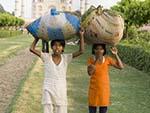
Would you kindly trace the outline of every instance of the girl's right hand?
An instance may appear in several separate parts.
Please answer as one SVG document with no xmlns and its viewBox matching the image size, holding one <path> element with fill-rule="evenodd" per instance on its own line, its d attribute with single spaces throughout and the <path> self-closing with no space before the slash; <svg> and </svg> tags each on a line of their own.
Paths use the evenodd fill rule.
<svg viewBox="0 0 150 113">
<path fill-rule="evenodd" d="M 95 73 L 96 67 L 95 65 L 91 64 L 90 66 L 89 64 L 87 71 L 88 69 L 88 74 L 91 75 L 93 75 Z"/>
</svg>

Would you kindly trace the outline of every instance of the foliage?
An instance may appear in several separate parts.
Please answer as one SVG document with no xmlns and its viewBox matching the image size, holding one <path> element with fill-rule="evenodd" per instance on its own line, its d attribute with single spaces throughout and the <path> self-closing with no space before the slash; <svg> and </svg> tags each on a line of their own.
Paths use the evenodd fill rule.
<svg viewBox="0 0 150 113">
<path fill-rule="evenodd" d="M 135 46 L 131 45 L 123 44 L 118 46 L 119 52 L 119 54 L 124 63 L 125 63 L 138 69 L 146 72 L 150 72 L 150 62 L 149 64 L 150 60 L 150 52 L 147 47 L 147 51 L 143 48 L 137 46 L 136 44 Z"/>
<path fill-rule="evenodd" d="M 133 39 L 138 37 L 138 31 L 136 27 L 134 26 L 130 26 L 128 29 L 128 39 Z"/>
<path fill-rule="evenodd" d="M 5 12 L 5 11 L 2 5 L 0 3 L 0 12 L 3 12 L 1 13 Z"/>
<path fill-rule="evenodd" d="M 13 37 L 14 36 L 21 35 L 23 33 L 21 31 L 9 30 L 0 30 L 0 38 Z"/>
<path fill-rule="evenodd" d="M 141 1 L 139 0 L 120 0 L 122 1 L 118 2 L 119 3 L 111 8 L 113 10 L 115 10 L 121 13 L 123 16 L 125 20 L 125 23 L 130 26 L 130 25 L 141 26 L 141 25 L 149 22 L 150 20 L 150 1 L 148 0 Z"/>
<path fill-rule="evenodd" d="M 121 0 L 121 1 L 117 3 L 118 4 L 112 7 L 111 8 L 111 9 L 119 12 L 120 14 L 121 15 L 122 15 L 125 21 L 125 26 L 124 37 L 128 38 L 128 30 L 129 26 L 134 26 L 138 27 L 142 25 L 150 22 L 150 1 L 148 0 L 141 1 L 139 0 Z"/>
<path fill-rule="evenodd" d="M 20 26 L 24 24 L 24 20 L 23 20 L 12 15 L 8 13 L 0 13 L 0 27 L 5 26 Z"/>
<path fill-rule="evenodd" d="M 135 45 L 142 48 L 146 51 L 149 51 L 150 45 L 150 37 L 149 39 L 150 35 L 150 32 L 143 31 L 139 31 L 135 26 L 132 26 L 128 28 L 128 38 L 123 39 L 122 42 L 127 45 L 130 45 L 133 46 L 131 45 L 135 46 Z"/>
<path fill-rule="evenodd" d="M 149 65 L 150 59 L 150 49 L 149 51 L 150 45 L 150 32 L 140 31 L 135 27 L 137 26 L 133 26 L 133 25 L 128 28 L 128 38 L 126 38 L 122 40 L 120 45 L 118 46 L 120 55 L 121 55 L 121 57 L 125 63 L 134 67 L 140 70 L 147 71 L 145 72 L 150 72 L 150 63 Z"/>
</svg>

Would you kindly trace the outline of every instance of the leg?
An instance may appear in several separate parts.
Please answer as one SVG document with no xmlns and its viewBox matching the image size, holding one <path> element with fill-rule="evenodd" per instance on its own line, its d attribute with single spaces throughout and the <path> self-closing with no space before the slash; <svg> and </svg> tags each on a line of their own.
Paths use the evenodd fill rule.
<svg viewBox="0 0 150 113">
<path fill-rule="evenodd" d="M 99 107 L 99 113 L 106 113 L 107 111 L 107 106 L 102 106 L 104 107 Z"/>
<path fill-rule="evenodd" d="M 55 113 L 67 113 L 67 105 L 61 105 L 63 106 L 59 105 L 56 105 L 55 108 Z"/>
<path fill-rule="evenodd" d="M 89 113 L 96 113 L 96 109 L 98 109 L 94 106 L 89 106 Z"/>
<path fill-rule="evenodd" d="M 46 52 L 49 53 L 49 42 L 48 42 L 44 40 L 42 40 L 42 52 Z"/>
<path fill-rule="evenodd" d="M 46 52 L 49 53 L 49 42 L 46 42 Z"/>
<path fill-rule="evenodd" d="M 42 52 L 45 52 L 45 42 L 46 41 L 42 40 Z"/>
<path fill-rule="evenodd" d="M 53 106 L 50 104 L 45 104 L 44 107 L 44 113 L 53 113 Z"/>
</svg>

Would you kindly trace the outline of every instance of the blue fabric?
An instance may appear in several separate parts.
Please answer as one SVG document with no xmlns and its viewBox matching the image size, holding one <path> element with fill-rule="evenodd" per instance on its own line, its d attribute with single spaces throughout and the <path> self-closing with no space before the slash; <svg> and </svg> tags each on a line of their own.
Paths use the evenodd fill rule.
<svg viewBox="0 0 150 113">
<path fill-rule="evenodd" d="M 50 28 L 47 29 L 48 33 L 49 40 L 60 39 L 64 39 L 64 36 L 62 31 L 61 28 L 56 28 L 56 29 L 48 27 Z"/>
<path fill-rule="evenodd" d="M 28 24 L 27 29 L 35 38 L 38 37 L 38 31 L 39 27 L 40 23 L 39 25 L 41 18 L 40 18 L 36 20 L 29 25 Z"/>
<path fill-rule="evenodd" d="M 77 33 L 79 30 L 80 26 L 80 22 L 79 18 L 75 17 L 77 16 L 72 15 L 69 13 L 65 13 L 65 16 L 72 26 L 73 26 Z"/>
<path fill-rule="evenodd" d="M 59 14 L 57 10 L 55 9 L 57 8 L 52 8 L 50 13 L 53 17 L 54 16 Z"/>
</svg>

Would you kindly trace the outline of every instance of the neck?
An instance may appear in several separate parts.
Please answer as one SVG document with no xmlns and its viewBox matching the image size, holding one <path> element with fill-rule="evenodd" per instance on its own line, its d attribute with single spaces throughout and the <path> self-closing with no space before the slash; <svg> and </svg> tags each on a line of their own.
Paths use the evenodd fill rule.
<svg viewBox="0 0 150 113">
<path fill-rule="evenodd" d="M 60 57 L 61 55 L 62 54 L 57 54 L 53 53 L 52 56 L 55 57 Z"/>
<path fill-rule="evenodd" d="M 101 55 L 99 56 L 95 56 L 96 59 L 101 60 L 103 59 L 103 56 Z"/>
</svg>

